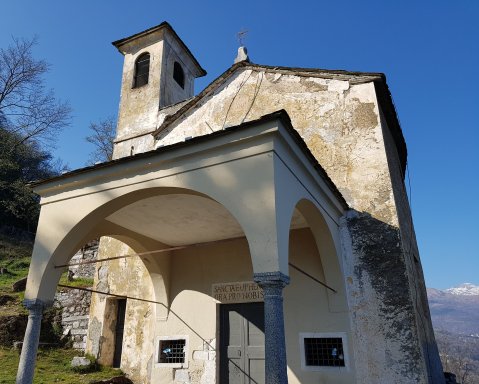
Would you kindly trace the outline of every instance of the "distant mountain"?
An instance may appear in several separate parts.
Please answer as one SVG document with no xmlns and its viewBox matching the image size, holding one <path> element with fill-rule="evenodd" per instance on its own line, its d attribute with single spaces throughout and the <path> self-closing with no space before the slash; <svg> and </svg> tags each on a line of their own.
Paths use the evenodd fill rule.
<svg viewBox="0 0 479 384">
<path fill-rule="evenodd" d="M 479 287 L 469 283 L 465 283 L 459 286 L 443 290 L 428 288 L 427 292 L 434 331 L 444 371 L 456 373 L 458 381 L 463 384 L 479 384 Z"/>
<path fill-rule="evenodd" d="M 457 287 L 450 288 L 445 290 L 440 290 L 428 287 L 427 292 L 433 325 L 435 329 L 446 331 L 452 333 L 471 336 L 472 335 L 479 337 L 479 287 L 469 283 L 465 283 Z"/>
<path fill-rule="evenodd" d="M 445 290 L 445 292 L 455 295 L 474 296 L 479 296 L 479 286 L 476 286 L 470 283 L 465 283 L 457 287 L 450 288 Z"/>
</svg>

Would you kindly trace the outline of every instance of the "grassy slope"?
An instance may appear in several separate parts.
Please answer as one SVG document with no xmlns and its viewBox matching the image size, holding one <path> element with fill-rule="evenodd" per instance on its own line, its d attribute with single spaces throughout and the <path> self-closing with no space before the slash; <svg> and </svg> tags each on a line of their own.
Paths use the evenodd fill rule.
<svg viewBox="0 0 479 384">
<path fill-rule="evenodd" d="M 94 380 L 99 380 L 113 377 L 121 374 L 120 370 L 102 366 L 100 371 L 87 373 L 76 373 L 71 369 L 70 364 L 73 357 L 79 355 L 78 351 L 59 349 L 52 349 L 50 350 L 40 350 L 38 354 L 34 384 L 49 384 L 53 383 L 76 384 L 87 384 Z M 19 356 L 18 351 L 2 348 L 0 351 L 0 384 L 9 384 L 14 383 L 18 364 Z"/>
<path fill-rule="evenodd" d="M 6 268 L 7 272 L 0 275 L 0 296 L 10 296 L 14 300 L 1 307 L 1 316 L 22 314 L 26 314 L 27 312 L 21 304 L 23 297 L 23 292 L 16 293 L 12 292 L 12 284 L 16 281 L 26 276 L 27 276 L 32 248 L 32 244 L 27 242 L 11 242 L 8 238 L 3 235 L 0 235 L 0 267 Z"/>
<path fill-rule="evenodd" d="M 16 281 L 27 276 L 32 248 L 32 244 L 26 242 L 20 243 L 14 243 L 4 236 L 0 234 L 0 266 L 8 270 L 7 274 L 0 275 L 0 296 L 11 296 L 13 300 L 0 307 L 0 324 L 3 317 L 8 316 L 24 315 L 28 313 L 21 303 L 23 299 L 23 292 L 19 293 L 12 292 L 12 284 Z M 82 354 L 78 351 L 66 349 L 53 349 L 49 350 L 39 350 L 34 384 L 43 384 L 60 383 L 79 384 L 88 383 L 94 380 L 106 379 L 119 375 L 121 371 L 106 367 L 102 367 L 101 371 L 83 374 L 73 372 L 70 367 L 70 363 L 73 357 Z M 6 347 L 0 347 L 0 384 L 14 383 L 17 369 L 19 356 L 18 352 Z M 59 283 L 76 286 L 92 286 L 92 281 L 88 279 L 79 279 L 72 282 L 68 281 L 65 273 Z"/>
<path fill-rule="evenodd" d="M 12 284 L 16 281 L 27 276 L 32 249 L 32 244 L 24 242 L 20 243 L 12 243 L 9 239 L 0 234 L 0 267 L 6 268 L 8 273 L 0 275 L 0 296 L 5 295 L 11 296 L 14 300 L 8 304 L 1 307 L 2 308 L 1 315 L 5 316 L 12 314 L 25 314 L 27 313 L 21 304 L 23 297 L 23 292 L 16 293 L 12 292 Z M 93 279 L 80 278 L 73 281 L 68 281 L 67 273 L 64 273 L 61 278 L 59 284 L 82 287 L 87 287 L 92 285 Z"/>
</svg>

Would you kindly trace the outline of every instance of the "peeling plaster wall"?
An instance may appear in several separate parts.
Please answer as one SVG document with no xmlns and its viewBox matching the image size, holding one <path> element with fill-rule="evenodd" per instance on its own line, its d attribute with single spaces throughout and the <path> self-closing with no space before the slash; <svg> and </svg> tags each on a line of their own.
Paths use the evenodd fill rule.
<svg viewBox="0 0 479 384">
<path fill-rule="evenodd" d="M 113 159 L 116 159 L 133 155 L 140 153 L 146 152 L 152 149 L 154 145 L 154 140 L 153 136 L 148 134 L 138 137 L 130 139 L 126 139 L 119 142 L 114 145 Z"/>
<path fill-rule="evenodd" d="M 374 86 L 372 83 L 352 84 L 346 80 L 340 80 L 290 75 L 265 71 L 256 71 L 249 69 L 242 69 L 229 79 L 212 94 L 206 97 L 183 117 L 166 128 L 158 137 L 158 144 L 167 145 L 182 141 L 189 136 L 198 136 L 256 119 L 264 115 L 284 108 L 291 117 L 292 123 L 350 205 L 359 211 L 369 212 L 377 218 L 393 225 L 397 225 L 397 221 L 385 153 Z"/>
<path fill-rule="evenodd" d="M 423 383 L 442 382 L 442 373 L 433 336 L 421 268 L 396 148 L 388 128 L 381 115 L 373 82 L 358 77 L 352 82 L 343 77 L 333 78 L 294 75 L 267 70 L 254 70 L 246 68 L 238 70 L 211 94 L 207 95 L 194 107 L 160 133 L 156 146 L 167 145 L 243 123 L 284 108 L 291 118 L 292 124 L 302 137 L 313 154 L 343 195 L 351 208 L 351 212 L 343 220 L 342 232 L 344 273 L 352 316 L 353 346 L 356 362 L 358 382 L 383 383 Z M 157 125 L 161 125 L 166 113 L 158 115 Z M 125 148 L 122 155 L 127 156 Z"/>
<path fill-rule="evenodd" d="M 139 131 L 140 136 L 133 135 L 127 136 L 132 138 L 117 139 L 121 141 L 116 141 L 114 146 L 113 159 L 116 159 L 133 155 L 137 153 L 147 152 L 153 149 L 155 144 L 154 138 L 152 134 L 146 134 L 142 135 L 143 131 Z M 182 107 L 188 100 L 186 100 L 173 105 L 172 105 L 159 109 L 157 113 L 156 128 L 161 125 L 166 117 L 174 113 Z"/>
<path fill-rule="evenodd" d="M 134 382 L 139 384 L 148 383 L 150 364 L 154 352 L 153 348 L 155 313 L 153 304 L 127 299 L 121 368 Z M 131 258 L 105 262 L 97 265 L 94 286 L 95 290 L 144 299 L 155 300 L 154 290 L 149 274 L 140 258 Z M 116 299 L 105 295 L 93 294 L 90 310 L 90 324 L 88 334 L 86 351 L 96 356 L 101 364 L 111 365 L 113 360 L 114 342 L 114 333 L 116 322 Z M 117 240 L 107 237 L 102 237 L 100 242 L 99 259 L 116 255 L 122 255 L 134 253 L 131 248 Z"/>
<path fill-rule="evenodd" d="M 164 42 L 161 40 L 146 47 L 138 44 L 132 49 L 130 53 L 125 54 L 124 61 L 121 91 L 117 130 L 116 140 L 123 139 L 143 133 L 149 132 L 155 129 L 157 113 L 160 103 L 160 96 L 159 92 L 162 73 L 162 68 L 161 64 L 163 58 Z M 150 67 L 148 84 L 134 88 L 135 61 L 142 54 L 147 52 L 150 54 Z"/>
<path fill-rule="evenodd" d="M 388 128 L 380 118 L 380 113 L 373 82 L 353 84 L 346 80 L 326 79 L 244 69 L 203 100 L 191 111 L 163 131 L 158 138 L 160 144 L 166 145 L 183 140 L 187 136 L 197 136 L 254 119 L 279 109 L 285 109 L 291 117 L 292 124 L 305 141 L 309 148 L 343 195 L 354 212 L 345 222 L 352 244 L 345 264 L 350 266 L 346 275 L 349 300 L 353 313 L 356 342 L 355 346 L 359 381 L 367 382 L 416 383 L 427 382 L 426 355 L 417 338 L 421 319 L 430 326 L 429 320 L 417 314 L 425 311 L 426 301 L 418 301 L 419 306 L 414 303 L 413 293 L 424 295 L 424 288 L 409 289 L 409 283 L 422 285 L 422 278 L 408 262 L 401 243 L 398 209 L 403 211 L 403 205 L 395 200 L 403 184 L 401 175 L 395 175 L 388 162 L 386 151 L 396 151 Z M 442 371 L 436 365 L 435 371 L 438 375 Z M 396 153 L 394 160 L 399 167 L 399 161 Z M 426 343 L 432 345 L 429 334 Z"/>
<path fill-rule="evenodd" d="M 128 156 L 132 154 L 146 151 L 153 148 L 153 137 L 149 134 L 156 129 L 159 109 L 170 109 L 173 104 L 180 103 L 194 95 L 194 68 L 191 59 L 175 38 L 171 36 L 169 32 L 158 32 L 158 36 L 152 41 L 141 39 L 128 43 L 128 52 L 125 53 L 123 71 L 116 141 L 113 158 Z M 150 66 L 148 83 L 140 87 L 134 87 L 135 64 L 138 57 L 145 53 L 150 53 Z M 174 79 L 173 75 L 175 61 L 180 64 L 184 74 L 184 85 L 183 89 Z M 137 135 L 146 135 L 141 138 Z"/>
</svg>

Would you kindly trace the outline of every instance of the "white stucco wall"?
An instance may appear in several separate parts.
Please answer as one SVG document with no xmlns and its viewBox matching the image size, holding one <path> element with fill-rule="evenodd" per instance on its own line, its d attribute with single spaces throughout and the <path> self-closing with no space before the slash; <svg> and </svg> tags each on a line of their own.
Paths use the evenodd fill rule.
<svg viewBox="0 0 479 384">
<path fill-rule="evenodd" d="M 245 240 L 235 240 L 217 245 L 193 248 L 173 252 L 170 259 L 169 276 L 170 310 L 167 319 L 158 319 L 155 315 L 156 305 L 128 299 L 125 323 L 125 332 L 121 367 L 137 383 L 148 383 L 152 382 L 175 383 L 174 377 L 187 377 L 189 383 L 217 383 L 218 361 L 219 352 L 215 349 L 219 344 L 218 323 L 219 303 L 212 298 L 212 284 L 243 281 L 252 281 L 253 272 L 248 246 Z M 289 378 L 289 383 L 351 383 L 355 381 L 355 370 L 349 316 L 348 312 L 330 312 L 325 288 L 297 271 L 290 269 L 291 283 L 284 291 L 284 306 Z M 348 371 L 328 370 L 312 372 L 301 369 L 299 332 L 346 332 L 350 347 L 347 353 L 351 363 Z M 138 257 L 117 261 L 109 262 L 106 270 L 104 264 L 98 267 L 97 275 L 103 277 L 102 281 L 95 279 L 95 288 L 129 296 L 155 299 L 149 273 Z M 109 363 L 102 360 L 102 356 L 112 356 L 113 336 L 110 330 L 104 328 L 105 316 L 111 316 L 106 306 L 107 298 L 103 295 L 93 295 L 91 314 L 93 323 L 88 338 L 87 351 L 99 355 L 100 362 Z M 320 280 L 324 280 L 323 270 L 313 237 L 308 229 L 293 230 L 291 236 L 290 261 L 306 270 Z M 185 335 L 189 338 L 188 368 L 175 368 L 161 367 L 155 364 L 155 348 L 159 336 Z M 102 238 L 103 246 L 110 251 L 114 250 L 120 253 L 133 251 L 115 239 Z"/>
</svg>

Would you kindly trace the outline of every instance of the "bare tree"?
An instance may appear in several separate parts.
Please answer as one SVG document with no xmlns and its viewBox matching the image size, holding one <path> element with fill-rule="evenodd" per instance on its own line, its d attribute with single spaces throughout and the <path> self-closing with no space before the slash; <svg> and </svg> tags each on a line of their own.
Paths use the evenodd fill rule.
<svg viewBox="0 0 479 384">
<path fill-rule="evenodd" d="M 112 160 L 113 150 L 113 142 L 115 138 L 116 130 L 116 121 L 114 117 L 109 117 L 96 123 L 90 123 L 90 128 L 91 134 L 85 138 L 87 141 L 95 146 L 95 150 L 90 155 L 90 159 L 91 163 L 104 162 Z"/>
<path fill-rule="evenodd" d="M 37 43 L 36 37 L 30 40 L 14 38 L 12 44 L 6 49 L 0 48 L 0 113 L 8 123 L 1 127 L 15 134 L 18 140 L 15 146 L 27 141 L 34 141 L 46 145 L 53 145 L 57 132 L 69 125 L 71 109 L 68 103 L 59 101 L 55 98 L 52 90 L 46 90 L 44 84 L 44 75 L 49 71 L 49 65 L 43 60 L 37 60 L 33 57 L 32 49 Z"/>
<path fill-rule="evenodd" d="M 475 357 L 476 355 L 474 351 L 475 345 L 475 339 L 464 336 L 451 334 L 444 332 L 436 332 L 436 338 L 440 354 L 441 361 L 444 371 L 454 373 L 457 379 L 459 384 L 471 384 L 479 382 L 479 364 Z"/>
</svg>

